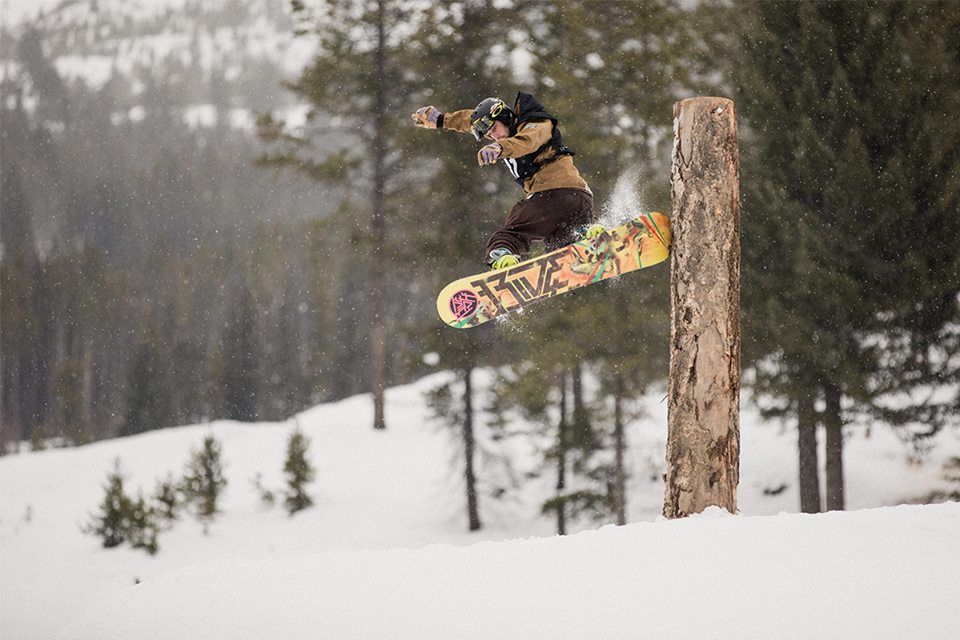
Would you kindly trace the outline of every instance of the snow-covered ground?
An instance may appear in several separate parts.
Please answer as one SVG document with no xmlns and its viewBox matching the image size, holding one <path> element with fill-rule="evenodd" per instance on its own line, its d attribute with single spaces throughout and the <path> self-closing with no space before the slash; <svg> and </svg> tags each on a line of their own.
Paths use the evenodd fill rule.
<svg viewBox="0 0 960 640">
<path fill-rule="evenodd" d="M 56 637 L 73 640 L 211 638 L 256 640 L 261 638 L 452 639 L 713 638 L 844 639 L 954 638 L 960 621 L 960 552 L 960 503 L 894 508 L 813 516 L 733 517 L 718 509 L 684 521 L 644 523 L 585 532 L 566 538 L 542 538 L 459 547 L 437 545 L 420 550 L 325 553 L 280 559 L 260 557 L 202 563 L 126 589 L 85 613 Z"/>
<path fill-rule="evenodd" d="M 958 626 L 960 505 L 918 506 L 813 516 L 775 514 L 797 511 L 795 431 L 783 425 L 762 423 L 746 402 L 741 417 L 742 453 L 739 517 L 709 514 L 681 522 L 657 521 L 661 505 L 666 406 L 661 389 L 644 398 L 645 417 L 629 425 L 629 527 L 582 531 L 597 525 L 580 521 L 567 538 L 551 537 L 555 522 L 538 512 L 554 481 L 552 468 L 540 468 L 529 437 L 493 439 L 480 418 L 479 438 L 488 455 L 480 461 L 482 531 L 467 533 L 457 435 L 429 419 L 423 393 L 450 377 L 444 372 L 387 392 L 388 431 L 373 431 L 370 397 L 361 396 L 314 408 L 285 423 L 240 424 L 226 422 L 171 429 L 75 448 L 0 458 L 0 636 L 4 639 L 253 638 L 694 637 L 950 637 Z M 160 552 L 154 557 L 123 547 L 107 550 L 79 529 L 102 499 L 102 483 L 119 457 L 131 488 L 149 492 L 169 474 L 179 477 L 190 453 L 211 432 L 221 441 L 228 483 L 222 514 L 208 530 L 189 518 L 160 534 Z M 948 486 L 941 466 L 960 451 L 957 432 L 940 433 L 931 453 L 918 465 L 889 428 L 877 425 L 867 438 L 861 429 L 850 429 L 845 457 L 849 510 L 895 505 Z M 260 473 L 265 486 L 280 490 L 287 437 L 297 425 L 311 438 L 310 456 L 319 473 L 311 491 L 316 506 L 291 518 L 279 507 L 265 507 L 251 481 Z M 511 488 L 503 471 L 509 467 L 522 484 Z M 493 374 L 484 371 L 477 385 L 482 388 Z"/>
</svg>

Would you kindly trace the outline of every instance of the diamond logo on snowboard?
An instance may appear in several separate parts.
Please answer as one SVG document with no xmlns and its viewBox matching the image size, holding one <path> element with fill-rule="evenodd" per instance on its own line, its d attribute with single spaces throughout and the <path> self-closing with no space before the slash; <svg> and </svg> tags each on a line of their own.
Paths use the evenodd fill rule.
<svg viewBox="0 0 960 640">
<path fill-rule="evenodd" d="M 450 299 L 450 308 L 455 317 L 459 320 L 472 316 L 476 311 L 478 304 L 478 298 L 474 292 L 470 290 L 462 290 L 453 294 Z"/>
</svg>

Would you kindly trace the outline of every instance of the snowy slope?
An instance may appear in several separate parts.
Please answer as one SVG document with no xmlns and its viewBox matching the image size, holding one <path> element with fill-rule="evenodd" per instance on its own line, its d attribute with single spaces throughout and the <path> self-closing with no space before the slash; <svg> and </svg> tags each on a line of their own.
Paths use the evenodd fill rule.
<svg viewBox="0 0 960 640">
<path fill-rule="evenodd" d="M 960 552 L 960 503 L 809 516 L 733 517 L 718 509 L 684 521 L 648 523 L 581 533 L 571 537 L 480 544 L 469 547 L 433 546 L 425 549 L 317 554 L 280 560 L 251 558 L 205 563 L 127 589 L 85 613 L 56 637 L 66 640 L 103 640 L 197 638 L 232 640 L 318 638 L 446 640 L 452 638 L 551 639 L 683 638 L 886 639 L 955 637 L 960 620 Z"/>
<path fill-rule="evenodd" d="M 251 482 L 260 473 L 266 486 L 281 489 L 285 442 L 295 422 L 268 424 L 219 423 L 172 429 L 70 449 L 0 457 L 0 638 L 53 638 L 64 625 L 75 623 L 62 637 L 151 637 L 119 633 L 126 628 L 108 607 L 123 601 L 130 610 L 129 625 L 145 619 L 154 607 L 170 609 L 165 599 L 179 584 L 180 605 L 207 603 L 200 594 L 212 580 L 229 596 L 219 614 L 228 616 L 235 589 L 264 585 L 250 592 L 260 598 L 288 572 L 305 602 L 318 602 L 317 617 L 329 606 L 346 612 L 412 602 L 424 609 L 425 588 L 449 591 L 447 583 L 425 583 L 414 600 L 399 600 L 397 586 L 420 580 L 417 567 L 448 565 L 465 574 L 438 574 L 437 580 L 472 582 L 467 579 L 492 558 L 537 557 L 557 571 L 582 550 L 588 557 L 611 545 L 631 546 L 657 569 L 656 553 L 689 554 L 689 547 L 662 548 L 688 525 L 656 525 L 574 538 L 583 542 L 541 541 L 479 547 L 469 550 L 439 549 L 412 551 L 438 542 L 458 545 L 553 534 L 554 522 L 539 514 L 539 504 L 551 495 L 553 470 L 539 468 L 529 437 L 492 440 L 481 416 L 478 437 L 486 452 L 480 463 L 482 532 L 467 533 L 457 435 L 428 419 L 423 392 L 450 378 L 445 372 L 387 392 L 388 431 L 374 432 L 368 395 L 310 409 L 295 420 L 312 441 L 310 454 L 319 474 L 312 488 L 316 506 L 290 519 L 279 507 L 265 508 Z M 79 527 L 97 507 L 102 496 L 101 484 L 119 456 L 131 488 L 150 492 L 169 472 L 179 476 L 189 455 L 210 431 L 222 442 L 228 482 L 222 514 L 207 533 L 190 519 L 161 534 L 159 555 L 152 557 L 125 547 L 106 551 Z M 907 451 L 890 429 L 877 425 L 868 439 L 860 430 L 851 429 L 845 454 L 849 509 L 894 505 L 945 487 L 941 466 L 947 458 L 960 455 L 958 433 L 942 432 L 924 464 L 909 463 Z M 763 425 L 745 402 L 742 417 L 742 461 L 739 503 L 744 515 L 771 515 L 797 509 L 795 431 L 777 424 Z M 628 494 L 630 522 L 655 521 L 661 509 L 666 408 L 661 389 L 643 399 L 647 417 L 630 425 L 628 462 L 632 473 Z M 910 526 L 913 517 L 935 529 L 956 526 L 952 512 L 918 509 L 878 517 L 862 527 Z M 771 527 L 781 539 L 807 526 L 805 518 L 777 518 L 746 525 L 706 519 L 702 527 L 753 527 L 748 534 L 763 537 Z M 828 515 L 807 544 L 809 556 L 832 555 L 819 538 L 848 526 Z M 510 584 L 509 567 L 489 566 L 484 591 L 500 581 Z M 569 575 L 563 570 L 563 582 L 600 580 L 589 563 Z M 504 477 L 505 458 L 523 484 L 513 489 Z M 904 543 L 886 549 L 887 556 L 911 550 Z M 177 626 L 178 634 L 154 637 L 202 637 Z M 187 609 L 165 619 L 193 620 Z M 645 599 L 660 583 L 642 583 Z M 476 383 L 482 390 L 493 374 L 486 371 Z M 365 572 L 378 576 L 359 592 Z M 707 564 L 702 570 L 717 573 L 724 567 Z M 263 630 L 241 616 L 237 623 Z M 573 531 L 597 526 L 581 521 Z M 344 592 L 334 599 L 342 575 Z M 294 605 L 270 601 L 278 610 Z M 556 573 L 542 578 L 558 585 Z M 635 562 L 624 557 L 622 571 Z M 361 637 L 331 634 L 323 637 Z"/>
</svg>

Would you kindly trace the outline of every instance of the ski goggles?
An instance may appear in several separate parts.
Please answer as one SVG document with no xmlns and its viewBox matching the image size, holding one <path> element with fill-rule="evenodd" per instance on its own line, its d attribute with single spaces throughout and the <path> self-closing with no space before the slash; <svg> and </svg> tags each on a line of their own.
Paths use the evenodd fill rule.
<svg viewBox="0 0 960 640">
<path fill-rule="evenodd" d="M 489 130 L 493 127 L 495 121 L 493 117 L 489 116 L 482 116 L 471 123 L 472 132 L 477 141 L 481 141 Z"/>
<path fill-rule="evenodd" d="M 481 141 L 485 135 L 493 126 L 495 122 L 502 113 L 508 109 L 506 105 L 502 100 L 498 100 L 491 108 L 489 114 L 483 115 L 477 118 L 471 122 L 471 127 L 474 135 L 477 141 Z"/>
</svg>

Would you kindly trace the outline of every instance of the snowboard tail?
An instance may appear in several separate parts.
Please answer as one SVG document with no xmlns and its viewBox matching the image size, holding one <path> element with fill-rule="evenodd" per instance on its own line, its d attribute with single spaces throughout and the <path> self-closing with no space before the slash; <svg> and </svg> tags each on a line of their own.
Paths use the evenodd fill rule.
<svg viewBox="0 0 960 640">
<path fill-rule="evenodd" d="M 437 299 L 437 310 L 442 320 L 453 328 L 471 328 L 537 301 L 662 262 L 669 256 L 671 235 L 669 219 L 663 213 L 653 212 L 644 214 L 619 226 L 605 231 L 596 237 L 582 240 L 508 268 L 465 277 L 450 283 L 441 291 Z"/>
</svg>

